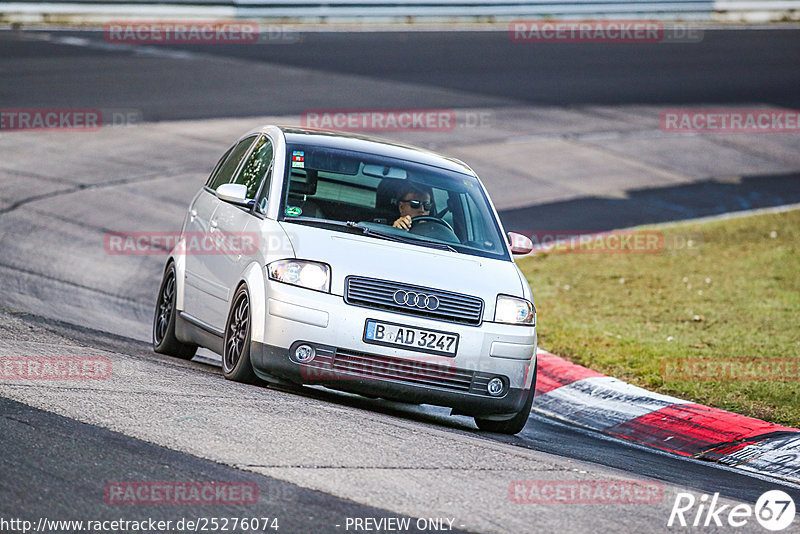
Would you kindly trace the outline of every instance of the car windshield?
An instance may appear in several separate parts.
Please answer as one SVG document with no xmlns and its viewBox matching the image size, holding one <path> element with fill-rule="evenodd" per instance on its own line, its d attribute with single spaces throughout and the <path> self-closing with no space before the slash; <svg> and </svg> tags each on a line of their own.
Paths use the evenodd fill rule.
<svg viewBox="0 0 800 534">
<path fill-rule="evenodd" d="M 510 260 L 507 249 L 489 203 L 477 179 L 473 176 L 423 164 L 371 154 L 311 145 L 288 144 L 281 213 L 284 221 L 301 224 L 324 225 L 336 231 L 361 231 L 368 235 L 479 256 Z M 404 221 L 409 228 L 393 226 L 397 220 L 408 215 Z"/>
</svg>

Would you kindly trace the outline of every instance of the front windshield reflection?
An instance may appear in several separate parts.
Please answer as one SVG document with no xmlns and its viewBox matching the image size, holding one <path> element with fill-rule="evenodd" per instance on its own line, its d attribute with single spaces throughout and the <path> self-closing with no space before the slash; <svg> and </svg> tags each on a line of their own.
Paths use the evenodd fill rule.
<svg viewBox="0 0 800 534">
<path fill-rule="evenodd" d="M 509 260 L 507 250 L 488 200 L 475 177 L 431 166 L 364 153 L 309 145 L 290 144 L 287 148 L 287 160 L 282 211 L 284 221 L 308 224 L 310 219 L 343 223 L 356 221 L 362 227 L 407 241 L 423 244 L 438 244 L 461 253 Z"/>
</svg>

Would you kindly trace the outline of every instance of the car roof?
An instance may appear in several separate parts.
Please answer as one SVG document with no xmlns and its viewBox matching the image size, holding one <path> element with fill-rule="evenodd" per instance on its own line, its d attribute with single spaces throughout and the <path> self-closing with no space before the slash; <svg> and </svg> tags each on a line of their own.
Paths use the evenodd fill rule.
<svg viewBox="0 0 800 534">
<path fill-rule="evenodd" d="M 277 126 L 284 134 L 287 144 L 300 143 L 367 153 L 420 163 L 474 176 L 474 171 L 464 163 L 454 158 L 446 157 L 424 149 L 387 140 L 361 135 L 336 131 L 288 126 Z"/>
</svg>

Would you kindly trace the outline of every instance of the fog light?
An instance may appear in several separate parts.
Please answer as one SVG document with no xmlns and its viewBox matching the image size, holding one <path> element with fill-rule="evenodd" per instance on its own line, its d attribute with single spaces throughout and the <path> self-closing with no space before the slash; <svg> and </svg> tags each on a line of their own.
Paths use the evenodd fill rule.
<svg viewBox="0 0 800 534">
<path fill-rule="evenodd" d="M 299 363 L 305 363 L 309 362 L 313 360 L 315 356 L 315 351 L 313 347 L 304 344 L 299 346 L 295 349 L 295 357 Z"/>
<path fill-rule="evenodd" d="M 488 393 L 492 396 L 500 396 L 504 391 L 504 384 L 501 378 L 496 377 L 491 379 L 488 383 L 487 387 Z"/>
</svg>

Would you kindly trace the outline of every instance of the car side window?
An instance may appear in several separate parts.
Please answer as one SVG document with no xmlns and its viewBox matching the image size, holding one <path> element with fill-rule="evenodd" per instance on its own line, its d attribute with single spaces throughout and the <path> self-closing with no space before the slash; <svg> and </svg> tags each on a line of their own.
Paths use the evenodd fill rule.
<svg viewBox="0 0 800 534">
<path fill-rule="evenodd" d="M 213 179 L 209 185 L 211 189 L 216 190 L 219 186 L 230 182 L 237 167 L 244 156 L 255 139 L 255 135 L 242 140 L 234 146 L 225 162 L 221 165 Z"/>
<path fill-rule="evenodd" d="M 207 181 L 205 186 L 211 187 L 215 180 L 223 164 L 232 151 L 234 147 L 232 145 L 219 160 L 214 168 Z"/>
<path fill-rule="evenodd" d="M 266 195 L 268 195 L 270 178 L 271 174 L 269 171 L 273 160 L 273 146 L 270 140 L 266 136 L 262 136 L 256 143 L 250 155 L 238 175 L 234 183 L 245 185 L 247 189 L 246 199 L 255 199 L 263 182 L 264 184 L 259 204 L 266 199 Z"/>
<path fill-rule="evenodd" d="M 451 210 L 448 202 L 450 198 L 451 193 L 443 189 L 433 188 L 433 197 L 434 205 L 437 211 L 437 214 L 431 214 L 436 216 L 441 213 L 441 218 L 447 222 L 452 226 L 454 226 L 454 216 Z"/>
</svg>

